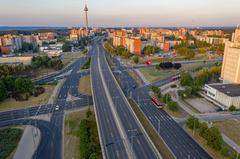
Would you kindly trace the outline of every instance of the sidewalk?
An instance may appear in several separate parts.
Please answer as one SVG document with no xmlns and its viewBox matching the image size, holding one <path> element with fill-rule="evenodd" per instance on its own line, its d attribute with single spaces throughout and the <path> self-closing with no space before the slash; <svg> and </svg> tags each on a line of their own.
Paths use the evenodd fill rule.
<svg viewBox="0 0 240 159">
<path fill-rule="evenodd" d="M 134 70 L 140 78 L 144 83 L 145 85 L 149 85 L 150 83 L 138 69 L 134 69 Z"/>
<path fill-rule="evenodd" d="M 13 159 L 31 159 L 40 142 L 41 136 L 39 129 L 34 128 L 36 127 L 30 126 L 26 126 L 26 129 L 25 127 L 24 132 L 20 141 L 17 147 L 17 149 L 14 155 Z"/>
</svg>

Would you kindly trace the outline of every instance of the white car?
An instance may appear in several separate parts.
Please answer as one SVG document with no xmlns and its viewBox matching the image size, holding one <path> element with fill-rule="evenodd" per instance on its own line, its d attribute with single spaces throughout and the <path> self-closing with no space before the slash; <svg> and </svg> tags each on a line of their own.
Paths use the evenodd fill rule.
<svg viewBox="0 0 240 159">
<path fill-rule="evenodd" d="M 55 108 L 56 112 L 57 111 L 59 110 L 59 106 L 58 104 Z"/>
</svg>

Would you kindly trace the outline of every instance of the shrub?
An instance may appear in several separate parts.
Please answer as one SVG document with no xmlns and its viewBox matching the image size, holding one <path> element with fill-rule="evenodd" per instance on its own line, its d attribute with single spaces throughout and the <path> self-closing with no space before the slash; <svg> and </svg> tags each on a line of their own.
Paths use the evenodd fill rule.
<svg viewBox="0 0 240 159">
<path fill-rule="evenodd" d="M 233 111 L 231 112 L 236 111 L 236 107 L 232 105 L 232 106 L 229 107 L 229 111 Z"/>
<path fill-rule="evenodd" d="M 176 102 L 171 101 L 167 103 L 168 109 L 174 112 L 177 112 L 178 111 L 178 107 Z"/>
<path fill-rule="evenodd" d="M 225 146 L 225 148 L 224 146 L 221 150 L 221 154 L 226 157 L 230 156 L 229 155 L 229 148 Z"/>
<path fill-rule="evenodd" d="M 198 129 L 200 125 L 199 119 L 194 117 L 195 116 L 190 116 L 192 117 L 189 117 L 186 123 L 187 127 L 191 129 L 195 129 L 193 128 Z"/>
</svg>

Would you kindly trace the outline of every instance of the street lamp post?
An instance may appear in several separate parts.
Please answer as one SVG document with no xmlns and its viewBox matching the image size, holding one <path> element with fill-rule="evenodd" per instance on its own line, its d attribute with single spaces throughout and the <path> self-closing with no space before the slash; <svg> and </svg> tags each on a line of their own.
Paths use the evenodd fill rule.
<svg viewBox="0 0 240 159">
<path fill-rule="evenodd" d="M 158 119 L 158 132 L 160 135 L 160 125 L 161 127 L 160 123 L 160 119 Z"/>
<path fill-rule="evenodd" d="M 193 137 L 195 134 L 195 120 L 194 118 L 194 122 L 193 131 Z"/>
</svg>

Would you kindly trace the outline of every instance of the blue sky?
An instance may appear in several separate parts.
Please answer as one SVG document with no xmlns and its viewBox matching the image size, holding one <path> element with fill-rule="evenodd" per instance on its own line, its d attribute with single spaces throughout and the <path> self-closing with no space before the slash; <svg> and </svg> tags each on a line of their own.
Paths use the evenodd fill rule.
<svg viewBox="0 0 240 159">
<path fill-rule="evenodd" d="M 138 26 L 215 26 L 234 26 L 240 23 L 240 0 L 88 0 L 89 12 L 89 20 L 91 26 Z M 84 23 L 84 14 L 83 10 L 84 6 L 84 0 L 0 0 L 0 25 L 21 26 L 70 26 L 82 26 Z"/>
</svg>

